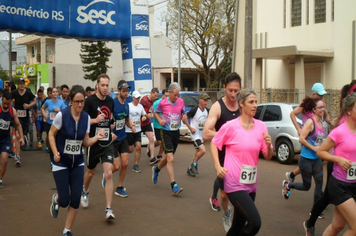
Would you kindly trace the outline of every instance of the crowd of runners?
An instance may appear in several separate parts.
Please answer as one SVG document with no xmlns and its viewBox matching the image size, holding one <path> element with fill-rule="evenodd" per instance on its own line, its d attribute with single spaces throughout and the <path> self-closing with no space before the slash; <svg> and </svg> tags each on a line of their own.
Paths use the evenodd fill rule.
<svg viewBox="0 0 356 236">
<path fill-rule="evenodd" d="M 183 120 L 190 132 L 192 140 L 192 160 L 187 165 L 187 175 L 194 177 L 199 175 L 198 162 L 206 152 L 205 142 L 210 141 L 211 156 L 216 170 L 216 178 L 213 182 L 212 195 L 208 198 L 213 211 L 222 211 L 223 227 L 228 235 L 258 235 L 262 220 L 255 203 L 258 175 L 258 163 L 260 152 L 265 159 L 272 159 L 273 147 L 266 125 L 261 121 L 254 119 L 257 108 L 257 96 L 254 90 L 247 88 L 241 90 L 241 77 L 236 73 L 230 73 L 225 78 L 223 87 L 225 94 L 208 109 L 207 104 L 211 96 L 204 92 L 200 94 L 198 105 L 187 112 L 183 100 L 179 95 L 181 89 L 179 84 L 174 82 L 161 92 L 154 87 L 148 95 L 142 96 L 139 91 L 132 91 L 132 102 L 127 103 L 127 97 L 131 88 L 125 80 L 120 80 L 117 85 L 118 96 L 111 98 L 109 90 L 110 77 L 105 74 L 99 75 L 94 89 L 89 87 L 85 89 L 80 85 L 47 88 L 46 93 L 42 86 L 35 95 L 26 87 L 23 79 L 18 80 L 17 89 L 14 83 L 6 83 L 2 92 L 0 112 L 0 150 L 1 154 L 0 189 L 5 187 L 3 182 L 9 157 L 13 157 L 16 166 L 21 167 L 21 149 L 26 148 L 33 149 L 33 124 L 36 128 L 37 148 L 46 150 L 49 154 L 51 167 L 57 190 L 51 198 L 50 213 L 56 219 L 60 208 L 68 208 L 63 235 L 72 235 L 71 230 L 79 207 L 87 208 L 90 202 L 89 188 L 99 163 L 103 167 L 102 185 L 107 203 L 103 208 L 105 219 L 109 221 L 116 218 L 112 209 L 113 194 L 124 198 L 129 196 L 124 181 L 129 165 L 129 154 L 134 152 L 133 172 L 140 173 L 141 141 L 141 133 L 145 134 L 149 142 L 146 152 L 152 167 L 152 183 L 158 185 L 160 172 L 166 166 L 169 182 L 170 190 L 173 195 L 182 194 L 183 188 L 174 177 L 174 160 L 180 137 L 179 130 Z M 302 223 L 307 236 L 315 235 L 315 223 L 318 218 L 323 218 L 323 211 L 329 203 L 335 205 L 334 216 L 331 223 L 325 230 L 323 235 L 336 235 L 348 225 L 344 235 L 356 235 L 356 158 L 355 154 L 356 130 L 356 81 L 343 87 L 340 104 L 340 114 L 337 119 L 331 120 L 322 97 L 327 93 L 321 83 L 313 84 L 311 97 L 306 97 L 300 105 L 291 114 L 291 118 L 300 136 L 300 141 L 303 146 L 297 169 L 286 173 L 286 178 L 282 184 L 282 194 L 285 199 L 291 199 L 291 189 L 309 191 L 313 177 L 315 184 L 314 199 L 310 201 L 311 209 L 310 218 Z M 323 169 L 322 160 L 328 161 L 328 181 L 323 192 Z M 323 125 L 324 120 L 334 127 L 328 136 Z M 295 118 L 301 112 L 303 116 L 303 124 L 301 128 Z M 119 180 L 116 185 L 113 181 L 114 172 L 119 172 Z M 302 182 L 294 182 L 297 174 L 301 174 Z M 155 147 L 159 148 L 155 156 Z"/>
</svg>

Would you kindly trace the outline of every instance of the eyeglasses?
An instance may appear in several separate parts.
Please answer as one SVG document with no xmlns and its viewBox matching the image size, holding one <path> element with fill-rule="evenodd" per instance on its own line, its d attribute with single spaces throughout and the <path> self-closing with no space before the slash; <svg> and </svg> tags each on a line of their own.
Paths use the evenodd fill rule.
<svg viewBox="0 0 356 236">
<path fill-rule="evenodd" d="M 316 109 L 321 109 L 319 110 L 324 109 L 325 109 L 325 106 L 318 106 L 320 107 L 316 107 Z"/>
<path fill-rule="evenodd" d="M 72 102 L 77 105 L 80 104 L 84 104 L 84 100 L 73 100 Z"/>
</svg>

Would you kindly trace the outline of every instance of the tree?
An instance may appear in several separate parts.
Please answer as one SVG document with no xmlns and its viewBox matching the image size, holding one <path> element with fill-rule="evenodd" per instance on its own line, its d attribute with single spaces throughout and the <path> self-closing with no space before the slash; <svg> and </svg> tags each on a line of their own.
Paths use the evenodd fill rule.
<svg viewBox="0 0 356 236">
<path fill-rule="evenodd" d="M 7 73 L 2 68 L 0 64 L 0 80 L 1 78 L 4 82 L 5 81 L 9 80 L 9 77 Z"/>
<path fill-rule="evenodd" d="M 235 10 L 236 0 L 181 0 L 181 45 L 184 58 L 189 60 L 203 73 L 206 84 L 209 89 L 214 86 L 218 87 L 220 78 L 228 71 L 231 71 L 231 61 L 233 49 L 233 44 L 235 17 Z M 174 45 L 178 45 L 178 16 L 179 12 L 178 5 L 178 0 L 170 0 L 167 7 L 168 11 L 166 17 L 168 23 L 172 32 L 171 39 Z M 216 68 L 213 75 L 209 72 L 211 68 Z"/>
<path fill-rule="evenodd" d="M 82 54 L 80 54 L 81 60 L 84 65 L 83 70 L 85 74 L 84 78 L 94 81 L 97 79 L 97 76 L 103 73 L 107 73 L 108 68 L 111 68 L 107 64 L 111 55 L 113 49 L 106 47 L 106 43 L 102 41 L 81 41 L 81 50 Z"/>
</svg>

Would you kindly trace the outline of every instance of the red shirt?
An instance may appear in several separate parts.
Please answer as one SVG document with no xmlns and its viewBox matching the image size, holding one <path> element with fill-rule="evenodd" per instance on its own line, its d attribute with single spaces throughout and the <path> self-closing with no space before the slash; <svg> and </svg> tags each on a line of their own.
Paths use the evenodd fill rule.
<svg viewBox="0 0 356 236">
<path fill-rule="evenodd" d="M 154 101 L 151 101 L 148 97 L 148 95 L 145 96 L 141 98 L 140 103 L 143 107 L 146 113 L 146 114 L 151 113 L 153 113 L 153 105 Z M 145 121 L 141 121 L 141 127 L 144 126 L 146 126 L 150 124 L 150 119 L 146 119 Z"/>
</svg>

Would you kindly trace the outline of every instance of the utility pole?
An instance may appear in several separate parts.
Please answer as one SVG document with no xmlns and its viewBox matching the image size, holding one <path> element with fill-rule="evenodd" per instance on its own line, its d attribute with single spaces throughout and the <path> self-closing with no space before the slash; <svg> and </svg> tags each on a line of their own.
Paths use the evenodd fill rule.
<svg viewBox="0 0 356 236">
<path fill-rule="evenodd" d="M 181 0 L 178 0 L 179 5 L 178 10 L 179 10 L 178 19 L 178 83 L 180 86 L 181 76 Z"/>
<path fill-rule="evenodd" d="M 245 0 L 245 34 L 244 65 L 244 78 L 245 88 L 252 88 L 252 42 L 253 22 L 253 0 Z"/>
<path fill-rule="evenodd" d="M 12 34 L 13 33 L 9 32 L 9 80 L 12 81 Z"/>
</svg>

